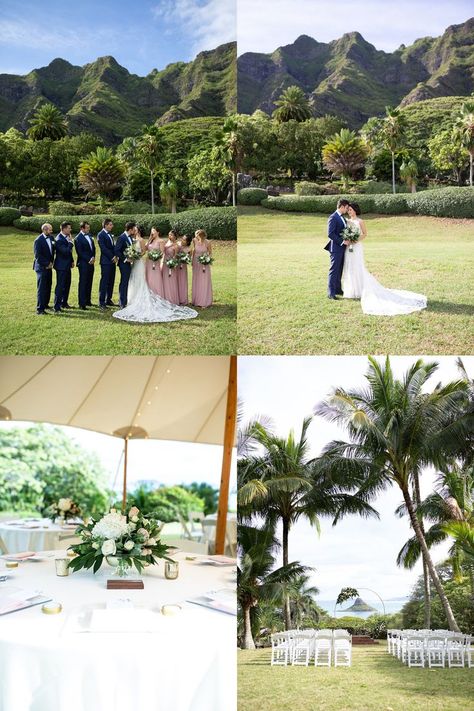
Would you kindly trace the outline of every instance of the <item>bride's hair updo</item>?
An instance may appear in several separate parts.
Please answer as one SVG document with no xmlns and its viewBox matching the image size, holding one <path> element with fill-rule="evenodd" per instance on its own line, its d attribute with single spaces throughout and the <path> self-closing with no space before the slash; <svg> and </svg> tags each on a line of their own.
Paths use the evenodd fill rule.
<svg viewBox="0 0 474 711">
<path fill-rule="evenodd" d="M 349 203 L 349 206 L 353 209 L 357 216 L 360 216 L 361 214 L 361 209 L 358 203 Z"/>
<path fill-rule="evenodd" d="M 136 226 L 137 232 L 139 237 L 144 238 L 145 232 L 145 230 L 143 226 L 142 225 L 138 225 Z"/>
</svg>

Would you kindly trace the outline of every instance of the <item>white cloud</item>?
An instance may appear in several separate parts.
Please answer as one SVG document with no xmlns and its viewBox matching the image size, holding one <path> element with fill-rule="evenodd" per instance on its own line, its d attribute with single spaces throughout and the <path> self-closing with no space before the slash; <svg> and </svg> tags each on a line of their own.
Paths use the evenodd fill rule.
<svg viewBox="0 0 474 711">
<path fill-rule="evenodd" d="M 58 46 L 58 56 L 62 56 L 66 48 L 69 55 L 74 51 L 74 45 L 83 45 L 85 37 L 88 44 L 100 42 L 107 38 L 110 42 L 110 34 L 104 29 L 60 26 L 54 27 L 50 18 L 45 16 L 44 24 L 40 26 L 35 20 L 34 31 L 29 23 L 22 19 L 0 19 L 0 46 L 4 45 L 12 47 L 23 48 L 27 47 L 31 49 L 39 50 Z"/>
<path fill-rule="evenodd" d="M 419 37 L 438 36 L 451 24 L 458 24 L 468 19 L 472 13 L 472 5 L 465 0 L 454 0 L 448 4 L 439 5 L 434 13 L 432 0 L 400 0 L 396 2 L 380 4 L 379 0 L 362 0 L 356 4 L 351 0 L 340 0 L 336 3 L 331 0 L 259 0 L 238 0 L 237 27 L 238 52 L 271 52 L 280 46 L 292 43 L 300 34 L 306 34 L 325 42 L 337 39 L 349 31 L 358 31 L 378 49 L 393 51 L 402 43 L 409 44 Z"/>
<path fill-rule="evenodd" d="M 163 22 L 166 34 L 179 31 L 188 37 L 193 54 L 206 50 L 214 49 L 217 45 L 236 40 L 236 0 L 203 0 L 199 2 L 195 0 L 165 0 L 153 8 L 153 13 L 156 19 Z"/>
</svg>

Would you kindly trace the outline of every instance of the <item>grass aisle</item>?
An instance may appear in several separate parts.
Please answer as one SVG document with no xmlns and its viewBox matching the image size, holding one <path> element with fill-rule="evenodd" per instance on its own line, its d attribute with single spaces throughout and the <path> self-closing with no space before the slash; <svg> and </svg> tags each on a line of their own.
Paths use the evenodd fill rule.
<svg viewBox="0 0 474 711">
<path fill-rule="evenodd" d="M 292 214 L 256 208 L 240 208 L 238 221 L 239 258 L 238 262 L 239 354 L 407 354 L 472 354 L 474 319 L 474 220 L 457 220 L 410 216 L 364 216 L 370 234 L 364 246 L 367 267 L 384 286 L 423 293 L 428 296 L 428 310 L 414 314 L 392 317 L 375 317 L 362 314 L 359 301 L 343 300 L 336 302 L 326 299 L 329 255 L 324 249 L 327 221 L 324 215 Z"/>
<path fill-rule="evenodd" d="M 474 670 L 469 668 L 459 669 L 431 669 L 408 668 L 387 653 L 384 641 L 375 646 L 353 648 L 352 668 L 298 667 L 270 667 L 271 653 L 269 649 L 254 651 L 238 651 L 238 711 L 279 711 L 290 709 L 297 711 L 400 711 L 464 711 L 474 708 Z"/>
<path fill-rule="evenodd" d="M 213 268 L 214 304 L 212 308 L 200 310 L 197 319 L 161 324 L 142 325 L 120 322 L 112 317 L 113 308 L 103 313 L 97 307 L 84 312 L 77 308 L 58 315 L 36 317 L 36 278 L 32 268 L 34 234 L 9 228 L 0 228 L 0 236 L 2 296 L 0 306 L 0 332 L 1 352 L 5 354 L 60 354 L 64 355 L 157 354 L 235 354 L 236 342 L 236 243 L 212 241 L 215 260 Z M 77 306 L 78 271 L 74 268 L 70 300 L 71 305 Z M 100 275 L 100 266 L 96 268 L 91 302 L 97 304 Z M 117 269 L 114 300 L 118 304 L 119 273 Z M 53 274 L 53 292 L 56 278 Z"/>
</svg>

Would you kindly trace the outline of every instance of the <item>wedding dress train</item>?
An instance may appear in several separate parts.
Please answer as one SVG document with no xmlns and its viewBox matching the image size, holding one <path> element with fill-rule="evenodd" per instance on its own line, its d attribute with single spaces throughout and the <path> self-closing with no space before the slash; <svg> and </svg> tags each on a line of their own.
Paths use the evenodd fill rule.
<svg viewBox="0 0 474 711">
<path fill-rule="evenodd" d="M 193 309 L 173 304 L 151 291 L 147 285 L 144 260 L 143 258 L 133 264 L 127 292 L 127 306 L 120 310 L 113 313 L 113 317 L 123 320 L 139 323 L 167 322 L 195 318 L 199 314 Z"/>
<path fill-rule="evenodd" d="M 347 246 L 345 254 L 342 281 L 344 298 L 355 299 L 360 299 L 363 313 L 371 315 L 398 315 L 407 314 L 427 308 L 427 299 L 425 295 L 403 290 L 396 290 L 383 287 L 371 273 L 365 267 L 363 248 L 362 242 L 358 242 L 352 245 L 352 252 Z M 355 227 L 359 226 L 358 220 L 352 220 L 351 225 Z"/>
</svg>

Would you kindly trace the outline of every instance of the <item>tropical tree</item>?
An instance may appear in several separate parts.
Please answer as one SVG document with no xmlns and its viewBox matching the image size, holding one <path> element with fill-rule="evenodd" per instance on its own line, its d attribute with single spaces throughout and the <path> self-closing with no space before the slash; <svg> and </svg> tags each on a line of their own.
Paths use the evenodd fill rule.
<svg viewBox="0 0 474 711">
<path fill-rule="evenodd" d="M 278 122 L 284 122 L 292 120 L 300 122 L 311 118 L 312 114 L 309 104 L 304 92 L 300 87 L 293 85 L 286 88 L 275 102 L 276 108 L 272 115 Z"/>
<path fill-rule="evenodd" d="M 429 155 L 432 163 L 435 168 L 440 171 L 453 171 L 458 185 L 461 185 L 462 172 L 469 162 L 469 154 L 463 144 L 458 132 L 451 130 L 443 130 L 433 136 L 428 142 Z"/>
<path fill-rule="evenodd" d="M 470 186 L 473 187 L 473 173 L 474 151 L 474 98 L 471 98 L 463 103 L 455 122 L 455 129 L 459 136 L 463 145 L 469 153 L 470 162 L 469 181 Z"/>
<path fill-rule="evenodd" d="M 188 165 L 189 184 L 190 188 L 200 192 L 207 193 L 215 204 L 219 204 L 224 190 L 228 189 L 231 178 L 231 172 L 222 159 L 222 155 L 217 146 L 211 149 L 199 152 L 189 160 Z"/>
<path fill-rule="evenodd" d="M 80 186 L 92 196 L 97 196 L 104 203 L 110 195 L 121 186 L 124 180 L 125 172 L 125 168 L 118 158 L 114 154 L 112 149 L 99 146 L 91 155 L 80 163 L 78 172 Z"/>
<path fill-rule="evenodd" d="M 145 126 L 142 134 L 137 141 L 137 150 L 136 152 L 140 166 L 149 172 L 150 178 L 150 185 L 151 207 L 152 215 L 155 211 L 155 202 L 154 181 L 159 168 L 163 152 L 163 141 L 160 134 L 159 128 L 153 125 L 151 126 Z"/>
<path fill-rule="evenodd" d="M 224 162 L 232 174 L 232 205 L 236 206 L 236 196 L 237 174 L 241 169 L 243 158 L 243 150 L 241 122 L 237 114 L 226 118 L 223 125 L 222 130 L 218 135 L 216 142 L 216 146 L 221 155 Z"/>
<path fill-rule="evenodd" d="M 381 137 L 383 145 L 390 151 L 392 162 L 392 185 L 393 193 L 396 194 L 395 165 L 395 154 L 400 151 L 403 146 L 405 136 L 405 132 L 407 124 L 405 116 L 399 109 L 386 107 L 386 115 L 383 120 L 381 132 Z"/>
<path fill-rule="evenodd" d="M 63 115 L 53 104 L 46 103 L 40 106 L 30 121 L 30 127 L 28 130 L 28 136 L 34 140 L 41 140 L 48 137 L 52 140 L 58 140 L 64 137 L 68 132 L 67 125 Z"/>
<path fill-rule="evenodd" d="M 178 181 L 173 177 L 166 178 L 165 176 L 160 185 L 160 197 L 163 202 L 173 214 L 177 212 L 177 202 L 179 195 L 179 188 Z"/>
<path fill-rule="evenodd" d="M 252 440 L 259 447 L 259 451 L 240 460 L 238 466 L 238 501 L 240 518 L 246 522 L 263 518 L 273 527 L 280 521 L 282 525 L 282 562 L 285 567 L 289 560 L 289 533 L 292 525 L 304 516 L 319 532 L 319 515 L 330 515 L 335 517 L 335 522 L 345 514 L 354 513 L 366 516 L 376 514 L 361 496 L 348 494 L 349 489 L 340 478 L 328 479 L 316 460 L 310 458 L 307 434 L 312 418 L 308 417 L 303 420 L 300 437 L 296 439 L 292 430 L 286 438 L 276 435 L 257 422 L 253 426 L 251 432 Z M 288 630 L 291 625 L 289 596 L 285 595 L 284 606 L 285 625 Z"/>
<path fill-rule="evenodd" d="M 404 182 L 405 182 L 412 193 L 416 193 L 416 188 L 418 173 L 418 167 L 417 162 L 413 159 L 409 159 L 403 161 L 400 167 L 400 176 Z"/>
<path fill-rule="evenodd" d="M 242 649 L 255 649 L 253 630 L 258 624 L 259 611 L 258 607 L 260 603 L 272 603 L 276 605 L 281 603 L 284 587 L 305 573 L 307 568 L 296 562 L 274 569 L 275 561 L 273 553 L 279 546 L 273 526 L 261 528 L 243 525 L 239 525 L 238 543 L 239 547 L 239 564 L 237 570 L 237 596 L 243 619 L 243 638 Z"/>
<path fill-rule="evenodd" d="M 298 628 L 306 622 L 308 624 L 313 624 L 317 623 L 320 617 L 321 611 L 315 600 L 315 596 L 319 594 L 319 588 L 310 584 L 310 576 L 307 574 L 303 574 L 296 577 L 289 583 L 285 587 L 285 591 L 289 597 L 292 628 Z"/>
<path fill-rule="evenodd" d="M 350 441 L 333 441 L 325 447 L 322 456 L 328 475 L 339 476 L 343 473 L 352 482 L 360 481 L 359 494 L 369 499 L 388 486 L 395 484 L 400 488 L 410 521 L 428 567 L 431 579 L 442 603 L 451 630 L 459 629 L 435 567 L 417 515 L 417 507 L 412 492 L 414 478 L 428 463 L 441 468 L 462 450 L 466 437 L 471 435 L 474 426 L 472 413 L 467 411 L 467 384 L 465 380 L 457 380 L 444 385 L 439 385 L 431 392 L 426 392 L 424 388 L 437 369 L 437 364 L 417 360 L 409 369 L 401 381 L 394 377 L 389 357 L 383 365 L 371 356 L 367 376 L 368 385 L 365 389 L 348 391 L 337 387 L 330 396 L 316 406 L 315 413 L 330 421 L 342 425 L 348 432 Z"/>
<path fill-rule="evenodd" d="M 364 142 L 354 132 L 347 129 L 342 129 L 339 133 L 334 135 L 323 147 L 322 151 L 323 163 L 325 167 L 335 175 L 342 177 L 345 187 L 347 187 L 350 177 L 363 167 L 368 154 L 367 148 Z"/>
</svg>

